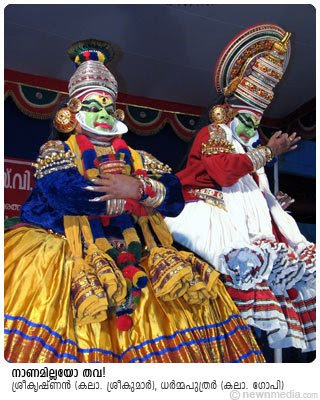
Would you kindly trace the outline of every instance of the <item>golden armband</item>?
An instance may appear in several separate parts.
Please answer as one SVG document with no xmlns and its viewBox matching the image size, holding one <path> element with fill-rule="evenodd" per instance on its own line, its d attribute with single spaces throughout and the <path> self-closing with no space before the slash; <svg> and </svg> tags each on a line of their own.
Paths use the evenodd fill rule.
<svg viewBox="0 0 320 400">
<path fill-rule="evenodd" d="M 148 196 L 144 199 L 139 201 L 141 202 L 140 203 L 144 205 L 145 207 L 156 208 L 160 206 L 164 200 L 166 195 L 166 189 L 164 185 L 160 182 L 146 177 L 139 176 L 139 179 L 143 186 L 143 193 Z"/>
<path fill-rule="evenodd" d="M 264 166 L 267 162 L 271 161 L 273 157 L 271 148 L 267 146 L 258 146 L 260 147 L 250 149 L 246 154 L 250 159 L 253 165 L 253 172 L 257 171 L 258 170 Z"/>
</svg>

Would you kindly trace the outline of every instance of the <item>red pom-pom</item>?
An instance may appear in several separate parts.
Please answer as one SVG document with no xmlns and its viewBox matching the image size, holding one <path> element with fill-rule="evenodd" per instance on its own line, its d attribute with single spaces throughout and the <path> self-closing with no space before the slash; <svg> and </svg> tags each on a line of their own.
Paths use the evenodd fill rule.
<svg viewBox="0 0 320 400">
<path fill-rule="evenodd" d="M 148 215 L 145 208 L 142 204 L 138 203 L 138 201 L 130 199 L 126 199 L 125 207 L 125 211 L 127 211 L 137 216 L 146 216 Z"/>
<path fill-rule="evenodd" d="M 130 199 L 126 199 L 125 208 L 124 206 L 126 212 L 127 211 L 128 211 L 132 213 L 134 210 L 136 206 L 137 201 L 135 200 Z"/>
<path fill-rule="evenodd" d="M 141 291 L 139 290 L 132 290 L 132 297 L 139 297 L 141 295 Z"/>
<path fill-rule="evenodd" d="M 125 267 L 121 270 L 123 275 L 123 276 L 131 281 L 132 281 L 135 274 L 140 271 L 138 268 L 133 265 L 130 265 Z"/>
<path fill-rule="evenodd" d="M 136 258 L 135 258 L 134 254 L 126 251 L 122 251 L 117 258 L 117 263 L 121 265 L 122 263 L 126 262 L 130 262 L 134 263 L 136 262 Z"/>
<path fill-rule="evenodd" d="M 152 198 L 154 198 L 156 196 L 156 192 L 155 191 L 152 187 L 148 186 L 147 186 L 145 190 L 145 194 Z"/>
<path fill-rule="evenodd" d="M 288 289 L 287 292 L 291 300 L 295 300 L 298 296 L 299 295 L 297 290 L 294 288 L 290 288 L 292 289 Z"/>
<path fill-rule="evenodd" d="M 84 56 L 86 60 L 90 60 L 90 51 L 86 50 L 88 51 L 85 51 L 81 54 Z"/>
<path fill-rule="evenodd" d="M 132 326 L 132 320 L 130 316 L 125 314 L 116 318 L 116 326 L 118 330 L 123 331 L 128 331 Z"/>
<path fill-rule="evenodd" d="M 145 176 L 147 175 L 147 171 L 146 170 L 138 169 L 135 171 L 135 175 Z"/>
<path fill-rule="evenodd" d="M 116 152 L 120 150 L 121 149 L 128 149 L 128 147 L 126 143 L 123 139 L 117 138 L 115 138 L 112 143 L 112 145 L 114 149 Z"/>
</svg>

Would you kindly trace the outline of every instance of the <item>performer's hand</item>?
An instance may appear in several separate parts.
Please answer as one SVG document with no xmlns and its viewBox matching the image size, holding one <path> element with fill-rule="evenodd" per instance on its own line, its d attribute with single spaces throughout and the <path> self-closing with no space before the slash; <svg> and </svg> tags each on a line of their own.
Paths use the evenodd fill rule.
<svg viewBox="0 0 320 400">
<path fill-rule="evenodd" d="M 287 209 L 294 201 L 295 203 L 295 199 L 292 198 L 287 194 L 280 191 L 275 194 L 276 198 L 280 204 L 283 210 Z"/>
<path fill-rule="evenodd" d="M 290 151 L 295 150 L 297 147 L 297 142 L 300 141 L 301 137 L 297 137 L 295 132 L 290 135 L 288 133 L 284 133 L 281 131 L 276 131 L 269 140 L 267 144 L 270 147 L 272 151 L 274 156 L 276 156 L 284 153 Z"/>
<path fill-rule="evenodd" d="M 92 181 L 94 186 L 88 186 L 84 189 L 100 193 L 104 193 L 104 196 L 96 197 L 89 201 L 105 201 L 109 199 L 123 199 L 130 198 L 136 200 L 140 199 L 141 195 L 141 185 L 140 181 L 136 178 L 127 175 L 117 174 L 102 174 L 100 178 L 94 179 Z"/>
</svg>

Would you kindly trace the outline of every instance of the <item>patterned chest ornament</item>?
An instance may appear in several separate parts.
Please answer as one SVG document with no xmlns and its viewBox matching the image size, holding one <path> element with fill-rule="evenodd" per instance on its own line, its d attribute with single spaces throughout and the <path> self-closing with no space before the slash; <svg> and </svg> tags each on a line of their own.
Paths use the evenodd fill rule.
<svg viewBox="0 0 320 400">
<path fill-rule="evenodd" d="M 215 154 L 224 153 L 231 153 L 235 151 L 234 146 L 227 140 L 225 132 L 223 128 L 213 123 L 213 124 L 209 125 L 209 132 L 210 136 L 208 142 L 202 144 L 201 153 L 205 156 L 210 156 Z"/>
</svg>

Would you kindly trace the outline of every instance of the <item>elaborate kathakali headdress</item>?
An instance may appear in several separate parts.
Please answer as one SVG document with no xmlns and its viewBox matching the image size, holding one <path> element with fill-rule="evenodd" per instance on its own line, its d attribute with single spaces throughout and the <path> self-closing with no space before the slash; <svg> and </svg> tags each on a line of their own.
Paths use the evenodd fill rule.
<svg viewBox="0 0 320 400">
<path fill-rule="evenodd" d="M 233 96 L 253 109 L 262 114 L 273 98 L 275 86 L 281 79 L 287 67 L 290 56 L 290 34 L 277 25 L 268 23 L 264 23 L 255 25 L 244 30 L 234 37 L 224 49 L 218 60 L 214 73 L 214 83 L 218 94 L 224 94 L 226 97 Z"/>
<path fill-rule="evenodd" d="M 106 66 L 114 57 L 114 52 L 112 46 L 107 42 L 94 39 L 88 39 L 75 42 L 68 50 L 68 54 L 77 67 L 76 71 L 72 76 L 69 82 L 68 88 L 70 97 L 78 97 L 83 94 L 88 88 L 92 89 L 94 87 L 106 90 L 112 97 L 114 102 L 115 102 L 118 92 L 118 88 L 116 79 Z"/>
<path fill-rule="evenodd" d="M 56 130 L 63 133 L 70 133 L 74 131 L 77 121 L 82 125 L 84 124 L 81 114 L 82 101 L 89 95 L 94 92 L 103 95 L 107 92 L 111 97 L 114 104 L 118 94 L 118 87 L 116 79 L 106 66 L 114 58 L 114 51 L 110 43 L 104 41 L 93 39 L 79 40 L 68 48 L 68 55 L 75 64 L 77 68 L 75 72 L 70 79 L 68 87 L 69 95 L 70 99 L 66 107 L 61 109 L 56 113 L 53 124 Z M 117 120 L 113 130 L 109 133 L 110 135 L 127 133 L 127 127 L 121 122 L 124 118 L 124 112 L 121 110 L 116 110 L 113 115 Z M 91 131 L 93 130 L 86 126 L 87 130 Z"/>
</svg>

